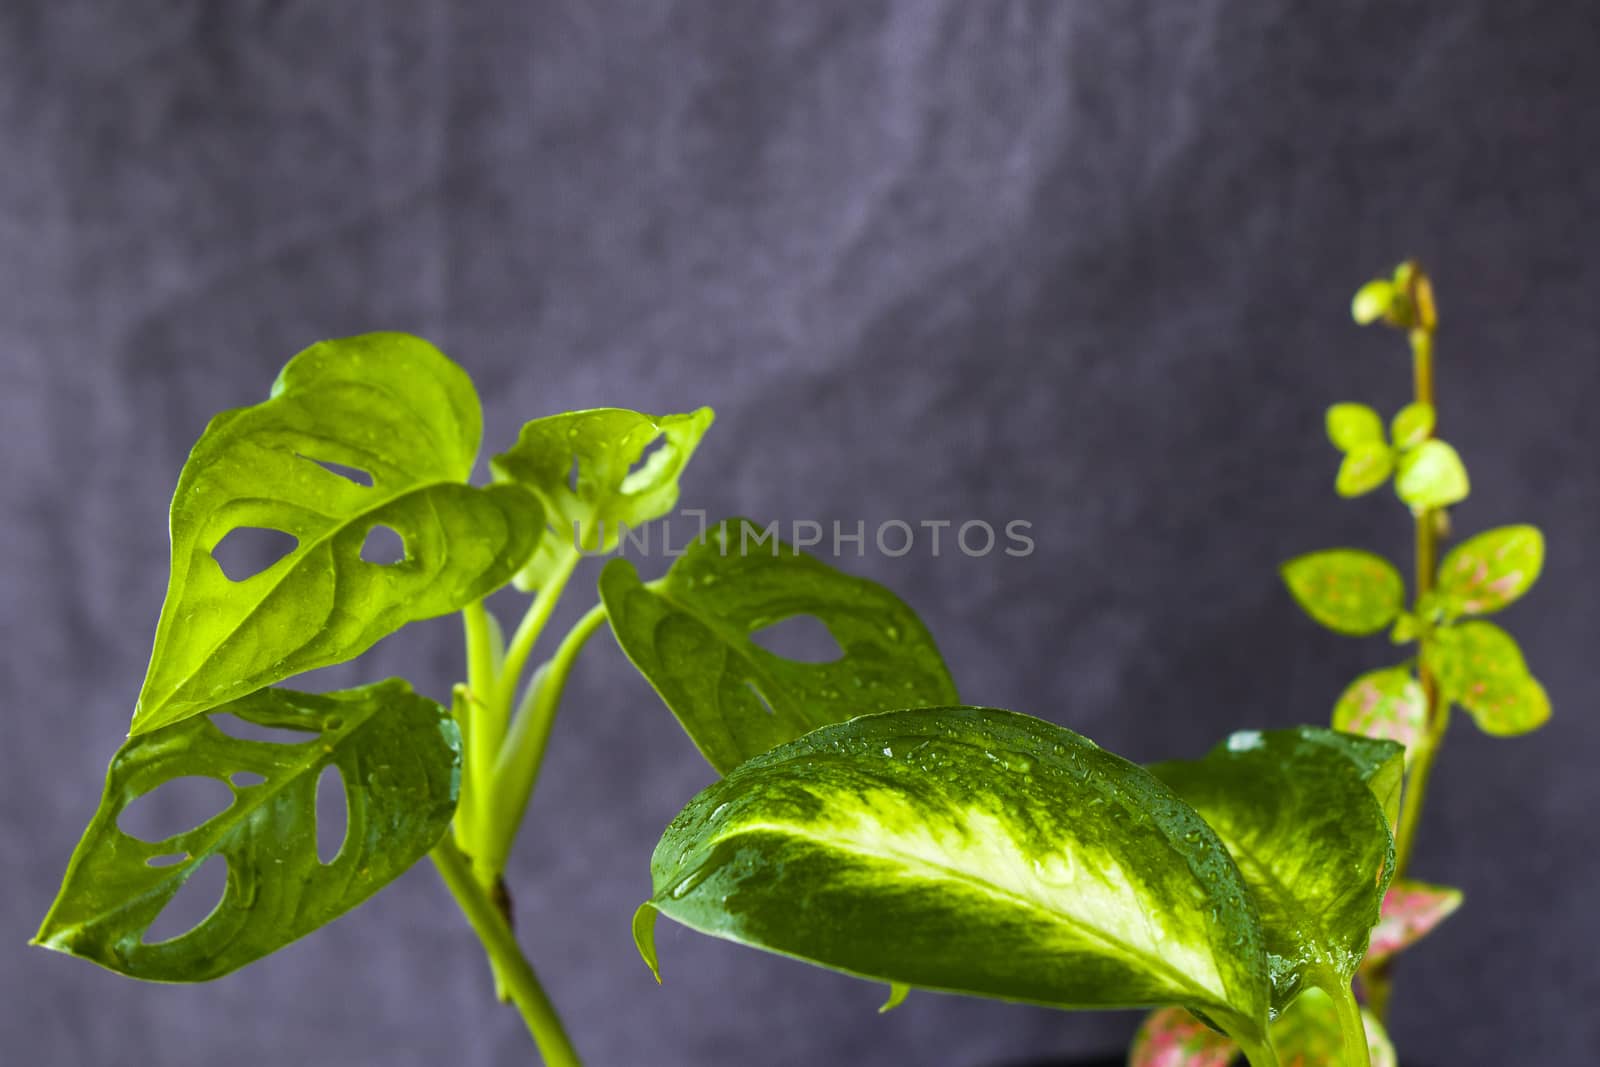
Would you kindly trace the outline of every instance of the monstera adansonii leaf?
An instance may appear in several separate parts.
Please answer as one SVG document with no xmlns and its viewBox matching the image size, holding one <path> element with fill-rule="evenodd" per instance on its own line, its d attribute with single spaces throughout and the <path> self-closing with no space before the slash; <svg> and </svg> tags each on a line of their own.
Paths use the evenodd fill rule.
<svg viewBox="0 0 1600 1067">
<path fill-rule="evenodd" d="M 210 422 L 183 468 L 171 508 L 171 573 L 150 662 L 130 731 L 136 734 L 157 729 L 298 673 L 348 660 L 407 623 L 455 611 L 499 588 L 532 556 L 544 525 L 538 499 L 519 486 L 467 486 L 479 444 L 482 413 L 468 376 L 430 344 L 408 335 L 384 333 L 318 343 L 287 363 L 265 403 L 221 413 Z M 240 529 L 271 530 L 294 546 L 258 573 L 231 579 L 212 552 Z M 364 559 L 369 534 L 386 527 L 403 545 L 400 559 Z"/>
<path fill-rule="evenodd" d="M 516 575 L 516 586 L 528 591 L 541 585 L 564 556 L 570 559 L 576 550 L 599 555 L 614 550 L 625 534 L 669 513 L 678 501 L 680 476 L 715 417 L 711 408 L 703 407 L 689 413 L 657 416 L 619 408 L 590 409 L 535 419 L 525 424 L 515 445 L 491 460 L 495 479 L 524 486 L 541 500 L 551 529 L 534 558 Z"/>
<path fill-rule="evenodd" d="M 130 739 L 112 760 L 102 801 L 72 858 L 63 885 L 34 942 L 136 978 L 174 982 L 210 980 L 264 956 L 359 905 L 425 855 L 446 831 L 457 801 L 459 742 L 456 726 L 440 706 L 416 694 L 402 681 L 394 680 L 325 696 L 265 688 L 206 714 Z M 176 780 L 196 776 L 220 781 L 233 793 L 230 805 L 193 829 L 156 841 L 143 841 L 117 825 L 130 804 Z M 189 931 L 167 940 L 146 941 L 151 924 L 201 866 L 213 858 L 227 865 L 226 890 L 214 910 Z M 329 766 L 342 778 L 346 814 L 343 844 L 327 863 L 319 859 L 317 783 Z M 221 713 L 290 738 L 288 744 L 225 733 L 213 718 Z"/>
<path fill-rule="evenodd" d="M 1268 1023 L 1270 984 L 1260 922 L 1240 872 L 1209 825 L 1153 775 L 1070 731 L 1018 713 L 971 707 L 887 711 L 824 727 L 746 762 L 695 798 L 668 827 L 651 860 L 654 892 L 635 920 L 635 938 L 654 968 L 653 923 L 657 912 L 701 932 L 880 982 L 1063 1007 L 1122 1007 L 1176 1003 L 1194 1007 L 1250 1048 L 1261 1049 Z"/>
<path fill-rule="evenodd" d="M 1335 997 L 1351 997 L 1351 981 L 1366 952 L 1395 864 L 1393 821 L 1405 752 L 1399 744 L 1318 728 L 1302 727 L 1284 730 L 1236 732 L 1201 760 L 1161 763 L 1150 769 L 1204 818 L 1228 848 L 1258 904 L 1271 970 L 1273 1012 L 1280 1012 L 1307 986 L 1315 986 Z"/>
<path fill-rule="evenodd" d="M 601 575 L 600 590 L 613 632 L 623 652 L 655 689 L 712 766 L 724 774 L 751 757 L 821 726 L 868 712 L 954 703 L 957 693 L 932 637 L 909 606 L 880 584 L 844 573 L 771 537 L 750 521 L 734 518 L 714 527 L 690 546 L 661 579 L 644 583 L 628 560 L 611 561 Z M 801 615 L 820 621 L 839 648 L 838 659 L 807 663 L 766 650 L 755 639 L 762 630 Z"/>
</svg>

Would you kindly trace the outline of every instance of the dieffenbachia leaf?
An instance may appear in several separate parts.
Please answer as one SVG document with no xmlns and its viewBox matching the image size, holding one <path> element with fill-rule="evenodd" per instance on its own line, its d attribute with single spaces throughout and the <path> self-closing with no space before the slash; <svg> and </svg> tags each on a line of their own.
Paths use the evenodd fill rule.
<svg viewBox="0 0 1600 1067">
<path fill-rule="evenodd" d="M 1440 629 L 1424 647 L 1424 661 L 1437 676 L 1443 696 L 1466 709 L 1485 732 L 1496 736 L 1514 736 L 1535 730 L 1549 720 L 1552 711 L 1544 687 L 1529 672 L 1520 649 L 1510 634 L 1492 623 L 1475 621 Z"/>
<path fill-rule="evenodd" d="M 757 542 L 763 530 L 746 520 L 728 520 L 691 544 L 663 578 L 646 584 L 627 560 L 613 560 L 603 571 L 599 586 L 612 629 L 623 652 L 656 690 L 714 769 L 724 773 L 751 757 L 821 726 L 873 711 L 953 703 L 958 696 L 933 639 L 911 608 L 882 585 L 844 573 L 773 538 Z M 759 631 L 796 616 L 810 616 L 823 624 L 843 655 L 829 662 L 804 662 L 772 653 L 752 639 Z"/>
<path fill-rule="evenodd" d="M 305 741 L 287 744 L 233 737 L 204 714 L 129 740 L 112 760 L 102 801 L 71 861 L 59 894 L 34 942 L 93 961 L 118 973 L 153 981 L 199 981 L 218 977 L 275 951 L 362 903 L 427 853 L 447 829 L 456 804 L 459 756 L 457 728 L 440 707 L 415 693 L 402 681 L 394 680 L 326 696 L 266 688 L 217 709 L 257 726 L 305 732 Z M 117 820 L 134 800 L 189 775 L 221 780 L 234 794 L 229 806 L 197 827 L 153 843 L 120 830 Z M 153 943 L 144 939 L 151 924 L 201 865 L 222 856 L 228 867 L 225 896 L 213 911 L 187 933 Z M 341 848 L 327 864 L 318 859 L 317 792 L 320 774 L 336 767 L 344 787 L 346 834 Z"/>
<path fill-rule="evenodd" d="M 1130 1050 L 1127 1067 L 1225 1067 L 1235 1061 L 1240 1049 L 1235 1042 L 1211 1029 L 1180 1006 L 1155 1010 L 1143 1021 Z M 1307 989 L 1269 1028 L 1282 1067 L 1316 1067 L 1345 1062 L 1336 1008 L 1331 998 L 1319 989 Z M 1383 1026 L 1369 1011 L 1360 1011 L 1372 1067 L 1397 1067 L 1394 1049 Z"/>
<path fill-rule="evenodd" d="M 1422 444 L 1432 434 L 1436 424 L 1435 410 L 1431 405 L 1423 403 L 1413 403 L 1405 406 L 1394 418 L 1391 425 L 1391 436 L 1394 447 L 1401 450 L 1411 450 Z"/>
<path fill-rule="evenodd" d="M 1469 495 L 1470 485 L 1466 469 L 1455 449 L 1440 439 L 1429 439 L 1415 448 L 1403 453 L 1398 463 L 1395 479 L 1396 492 L 1400 499 L 1417 511 L 1445 507 L 1458 503 Z"/>
<path fill-rule="evenodd" d="M 1538 528 L 1528 525 L 1514 525 L 1492 529 L 1460 543 L 1446 555 L 1439 568 L 1436 594 L 1449 617 L 1488 614 L 1502 609 L 1525 593 L 1540 576 L 1544 558 L 1544 538 Z"/>
<path fill-rule="evenodd" d="M 1388 959 L 1425 936 L 1460 907 L 1463 897 L 1461 890 L 1403 879 L 1391 883 L 1384 900 L 1381 919 L 1373 929 L 1363 969 L 1370 968 Z"/>
<path fill-rule="evenodd" d="M 1267 966 L 1255 907 L 1233 862 L 1211 828 L 1151 774 L 1067 730 L 1015 712 L 961 707 L 887 712 L 828 726 L 748 761 L 695 798 L 669 826 L 651 859 L 654 895 L 641 912 L 645 925 L 654 911 L 704 933 L 881 982 L 1064 1007 L 1105 1007 L 1182 1003 L 1196 1007 L 1239 1039 L 1260 1045 L 1270 1008 Z"/>
<path fill-rule="evenodd" d="M 1351 498 L 1361 496 L 1378 488 L 1387 480 L 1395 468 L 1394 452 L 1380 441 L 1360 444 L 1352 448 L 1345 456 L 1338 471 L 1335 485 L 1336 491 L 1341 497 Z"/>
<path fill-rule="evenodd" d="M 1382 771 L 1385 792 L 1398 778 L 1403 759 L 1399 745 L 1308 727 L 1284 730 L 1236 732 L 1201 760 L 1167 762 L 1150 768 L 1213 827 L 1235 859 L 1259 907 L 1271 968 L 1274 1011 L 1283 1009 L 1306 985 L 1346 989 L 1367 949 L 1369 932 L 1378 920 L 1385 888 L 1393 873 L 1395 854 L 1391 819 L 1370 781 Z"/>
<path fill-rule="evenodd" d="M 465 372 L 420 338 L 388 333 L 322 342 L 293 357 L 262 404 L 221 413 L 210 422 L 183 468 L 171 508 L 171 573 L 150 663 L 130 731 L 137 734 L 176 722 L 294 674 L 348 660 L 407 623 L 455 611 L 504 584 L 533 552 L 542 524 L 537 500 L 516 487 L 477 488 L 464 484 L 473 467 L 481 429 L 478 399 Z M 240 528 L 269 528 L 295 538 L 296 547 L 264 570 L 238 581 L 229 578 L 211 553 L 226 536 Z M 404 559 L 386 563 L 364 561 L 362 548 L 370 532 L 384 526 L 404 541 Z M 338 472 L 340 467 L 370 476 L 370 486 Z"/>
<path fill-rule="evenodd" d="M 1340 403 L 1329 406 L 1324 420 L 1329 441 L 1342 452 L 1349 452 L 1359 446 L 1374 444 L 1384 444 L 1384 433 L 1382 421 L 1377 412 L 1368 405 L 1356 403 Z"/>
<path fill-rule="evenodd" d="M 1155 1010 L 1146 1016 L 1134 1038 L 1129 1052 L 1127 1067 L 1228 1067 L 1239 1054 L 1239 1046 L 1232 1039 L 1210 1028 L 1182 1007 L 1170 1006 Z"/>
<path fill-rule="evenodd" d="M 1408 666 L 1397 666 L 1363 673 L 1341 695 L 1333 711 L 1332 724 L 1335 729 L 1373 738 L 1394 741 L 1406 747 L 1408 763 L 1412 755 L 1411 748 L 1425 729 L 1427 717 L 1427 703 L 1423 689 Z"/>
<path fill-rule="evenodd" d="M 537 419 L 525 424 L 512 448 L 494 457 L 490 464 L 497 481 L 517 483 L 532 491 L 542 501 L 551 532 L 532 561 L 516 577 L 518 587 L 526 590 L 540 586 L 558 556 L 575 548 L 598 555 L 615 550 L 625 527 L 635 529 L 670 512 L 679 499 L 679 477 L 715 416 L 710 408 L 703 407 L 691 413 L 659 416 L 612 408 L 586 410 Z"/>
<path fill-rule="evenodd" d="M 1395 619 L 1401 611 L 1404 595 L 1404 580 L 1393 565 L 1376 554 L 1356 549 L 1331 549 L 1300 556 L 1282 565 L 1281 574 L 1296 602 L 1317 622 L 1340 633 L 1360 636 L 1378 632 Z"/>
</svg>

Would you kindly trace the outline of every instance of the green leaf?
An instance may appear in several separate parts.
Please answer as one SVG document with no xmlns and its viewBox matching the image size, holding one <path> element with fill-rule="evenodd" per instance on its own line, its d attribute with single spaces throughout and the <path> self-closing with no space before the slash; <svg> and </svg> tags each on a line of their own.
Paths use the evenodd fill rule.
<svg viewBox="0 0 1600 1067">
<path fill-rule="evenodd" d="M 645 584 L 627 560 L 611 561 L 600 576 L 600 591 L 614 633 L 623 652 L 652 685 L 712 766 L 724 773 L 751 757 L 820 726 L 872 711 L 953 703 L 958 697 L 932 637 L 905 603 L 879 584 L 844 573 L 773 538 L 757 542 L 763 531 L 747 519 L 721 523 L 688 548 L 662 579 Z M 843 655 L 829 662 L 804 662 L 771 653 L 752 638 L 763 629 L 797 616 L 809 616 L 823 624 Z"/>
<path fill-rule="evenodd" d="M 1507 632 L 1491 623 L 1475 621 L 1439 630 L 1434 640 L 1424 645 L 1424 660 L 1438 678 L 1443 695 L 1467 710 L 1486 733 L 1499 736 L 1514 736 L 1535 730 L 1550 719 L 1551 709 L 1547 695 L 1538 681 L 1529 673 L 1519 646 Z"/>
<path fill-rule="evenodd" d="M 1332 723 L 1335 729 L 1373 738 L 1394 741 L 1406 747 L 1408 764 L 1412 755 L 1411 748 L 1422 734 L 1427 721 L 1427 704 L 1424 691 L 1408 666 L 1397 666 L 1369 672 L 1358 677 L 1343 693 L 1334 708 Z"/>
<path fill-rule="evenodd" d="M 219 708 L 250 724 L 305 732 L 305 741 L 287 744 L 230 737 L 207 714 L 130 739 L 113 758 L 100 806 L 72 858 L 61 889 L 33 943 L 75 955 L 135 978 L 175 982 L 213 979 L 269 954 L 362 903 L 428 852 L 448 827 L 457 797 L 459 741 L 455 725 L 436 704 L 414 693 L 402 680 L 322 696 L 268 688 Z M 231 805 L 196 828 L 148 843 L 119 829 L 117 820 L 133 801 L 187 775 L 221 780 L 233 793 Z M 220 855 L 228 865 L 226 893 L 216 909 L 189 932 L 154 943 L 142 940 L 153 921 L 203 863 Z M 345 786 L 346 838 L 331 863 L 318 861 L 317 794 L 319 776 L 328 766 L 337 768 Z"/>
<path fill-rule="evenodd" d="M 1439 567 L 1437 593 L 1449 617 L 1488 614 L 1500 610 L 1522 596 L 1540 576 L 1544 559 L 1544 539 L 1539 529 L 1530 525 L 1514 525 L 1491 529 L 1462 542 L 1447 554 Z"/>
<path fill-rule="evenodd" d="M 1261 1041 L 1268 1010 L 1266 963 L 1254 907 L 1233 863 L 1208 825 L 1149 773 L 1063 728 L 1016 713 L 978 707 L 892 711 L 828 726 L 750 760 L 696 797 L 671 824 L 654 852 L 652 908 L 700 932 L 882 982 L 1063 1007 L 1099 1007 L 1186 1003 L 1204 1011 L 1241 1040 Z"/>
<path fill-rule="evenodd" d="M 1368 780 L 1378 773 L 1397 782 L 1403 754 L 1398 745 L 1307 727 L 1286 730 L 1237 732 L 1201 760 L 1163 763 L 1150 768 L 1214 828 L 1238 864 L 1259 908 L 1271 967 L 1274 1010 L 1281 1010 L 1307 985 L 1347 987 L 1367 949 L 1369 931 L 1379 919 L 1384 890 L 1393 874 L 1395 855 L 1390 818 Z"/>
<path fill-rule="evenodd" d="M 1392 420 L 1390 433 L 1394 447 L 1403 451 L 1408 451 L 1417 447 L 1427 440 L 1433 432 L 1436 424 L 1436 414 L 1432 405 L 1418 402 L 1406 405 Z"/>
<path fill-rule="evenodd" d="M 1445 507 L 1458 503 L 1469 495 L 1470 485 L 1466 470 L 1455 448 L 1440 440 L 1430 439 L 1399 457 L 1395 486 L 1398 497 L 1416 511 Z"/>
<path fill-rule="evenodd" d="M 1272 1040 L 1282 1064 L 1287 1067 L 1366 1062 L 1361 1059 L 1347 1059 L 1341 1032 L 1338 1009 L 1332 995 L 1320 989 L 1309 989 L 1290 1005 L 1271 1027 Z M 1361 1010 L 1359 1014 L 1367 1046 L 1367 1057 L 1372 1067 L 1396 1067 L 1395 1051 L 1383 1026 L 1369 1011 Z"/>
<path fill-rule="evenodd" d="M 1370 324 L 1387 315 L 1396 297 L 1396 287 L 1389 279 L 1375 279 L 1360 287 L 1352 301 L 1352 318 L 1360 325 Z"/>
<path fill-rule="evenodd" d="M 1129 1052 L 1128 1067 L 1226 1067 L 1238 1056 L 1239 1046 L 1231 1038 L 1212 1029 L 1182 1007 L 1170 1006 L 1157 1009 L 1146 1016 L 1135 1036 Z"/>
<path fill-rule="evenodd" d="M 1378 442 L 1357 445 L 1348 452 L 1341 463 L 1336 479 L 1336 491 L 1341 497 L 1350 498 L 1361 496 L 1378 488 L 1387 480 L 1394 469 L 1394 453 L 1387 445 Z"/>
<path fill-rule="evenodd" d="M 531 421 L 523 426 L 515 446 L 490 461 L 496 481 L 517 483 L 531 490 L 543 503 L 551 531 L 534 560 L 516 577 L 518 587 L 527 590 L 541 585 L 557 558 L 575 548 L 601 555 L 616 549 L 624 528 L 635 529 L 670 512 L 678 504 L 678 479 L 714 418 L 711 408 L 703 407 L 691 413 L 657 416 L 622 409 L 608 408 L 572 412 Z"/>
<path fill-rule="evenodd" d="M 1377 411 L 1368 405 L 1356 403 L 1339 403 L 1328 407 L 1325 417 L 1326 432 L 1331 443 L 1342 452 L 1348 452 L 1362 445 L 1384 444 L 1384 433 L 1382 420 Z"/>
<path fill-rule="evenodd" d="M 407 623 L 455 611 L 504 584 L 533 551 L 541 525 L 538 503 L 515 487 L 475 488 L 462 484 L 472 470 L 480 432 L 479 404 L 467 375 L 428 343 L 402 334 L 371 334 L 317 344 L 291 359 L 262 404 L 222 413 L 210 422 L 183 468 L 171 508 L 171 577 L 131 731 L 137 735 L 176 722 L 298 673 L 348 660 Z M 239 528 L 270 528 L 296 538 L 294 550 L 255 575 L 235 581 L 226 576 L 211 551 L 230 533 Z M 370 530 L 386 526 L 404 539 L 405 559 L 392 563 L 366 562 L 361 554 Z M 367 486 L 323 464 L 362 470 L 373 483 Z"/>
<path fill-rule="evenodd" d="M 1300 556 L 1282 565 L 1281 574 L 1295 600 L 1314 620 L 1337 632 L 1360 636 L 1379 632 L 1400 614 L 1404 596 L 1404 581 L 1393 565 L 1378 555 L 1356 549 L 1331 549 Z"/>
<path fill-rule="evenodd" d="M 1463 900 L 1461 890 L 1399 878 L 1391 884 L 1383 902 L 1381 919 L 1373 929 L 1363 969 L 1369 969 L 1391 958 L 1396 954 L 1424 937 L 1459 908 Z"/>
</svg>

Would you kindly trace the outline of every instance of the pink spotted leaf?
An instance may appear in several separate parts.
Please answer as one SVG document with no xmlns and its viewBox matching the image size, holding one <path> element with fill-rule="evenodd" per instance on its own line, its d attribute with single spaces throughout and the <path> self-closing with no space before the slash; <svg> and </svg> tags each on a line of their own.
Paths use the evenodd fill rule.
<svg viewBox="0 0 1600 1067">
<path fill-rule="evenodd" d="M 1332 724 L 1335 729 L 1377 739 L 1395 741 L 1405 746 L 1408 768 L 1413 754 L 1412 749 L 1426 725 L 1427 709 L 1425 693 L 1408 666 L 1399 666 L 1368 672 L 1358 677 L 1342 694 L 1333 711 Z"/>
<path fill-rule="evenodd" d="M 1534 583 L 1541 573 L 1544 559 L 1544 538 L 1538 528 L 1530 525 L 1514 525 L 1492 529 L 1466 540 L 1446 555 L 1438 571 L 1438 592 L 1442 605 L 1450 615 L 1482 615 L 1498 611 L 1522 596 Z"/>
<path fill-rule="evenodd" d="M 1371 933 L 1368 950 L 1362 969 L 1370 969 L 1430 933 L 1436 926 L 1460 907 L 1463 897 L 1461 890 L 1403 879 L 1392 883 L 1383 900 L 1380 920 Z"/>
<path fill-rule="evenodd" d="M 1152 1012 L 1141 1025 L 1130 1048 L 1128 1067 L 1227 1067 L 1239 1053 L 1239 1046 L 1229 1038 L 1211 1029 L 1182 1007 L 1165 1007 Z"/>
</svg>

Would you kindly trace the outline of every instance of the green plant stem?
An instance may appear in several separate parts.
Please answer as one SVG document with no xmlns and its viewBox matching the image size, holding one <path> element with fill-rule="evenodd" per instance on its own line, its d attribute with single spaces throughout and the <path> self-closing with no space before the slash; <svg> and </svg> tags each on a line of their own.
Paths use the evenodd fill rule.
<svg viewBox="0 0 1600 1067">
<path fill-rule="evenodd" d="M 1418 679 L 1424 694 L 1425 714 L 1423 735 L 1413 747 L 1411 767 L 1405 782 L 1396 839 L 1395 881 L 1405 876 L 1412 857 L 1431 770 L 1447 729 L 1450 709 L 1423 654 L 1418 657 Z M 1426 313 L 1421 323 L 1410 330 L 1408 336 L 1412 352 L 1414 401 L 1434 406 L 1434 328 L 1431 292 L 1425 294 Z M 1418 603 L 1433 591 L 1437 567 L 1440 515 L 1437 509 L 1427 509 L 1415 514 L 1415 590 Z M 1392 961 L 1385 961 L 1363 977 L 1370 1010 L 1380 1022 L 1386 1021 L 1392 990 Z M 1412 306 L 1420 306 L 1415 289 L 1429 285 L 1419 269 L 1414 275 Z M 1431 639 L 1425 631 L 1422 647 Z M 1437 408 L 1433 433 L 1437 432 Z"/>
<path fill-rule="evenodd" d="M 1258 1042 L 1242 1038 L 1236 1037 L 1250 1067 L 1280 1067 L 1280 1062 L 1276 1052 L 1269 1038 L 1265 1037 Z"/>
<path fill-rule="evenodd" d="M 551 657 L 538 671 L 502 745 L 494 771 L 492 790 L 496 800 L 484 829 L 485 863 L 495 871 L 503 869 L 539 773 L 555 717 L 571 668 L 588 639 L 607 618 L 604 606 L 598 603 L 573 626 Z"/>
<path fill-rule="evenodd" d="M 448 837 L 429 853 L 441 877 L 504 980 L 512 1001 L 520 1012 L 542 1056 L 547 1067 L 580 1067 L 581 1062 L 533 968 L 521 951 L 509 926 L 476 880 L 469 860 Z"/>
<path fill-rule="evenodd" d="M 1403 877 L 1409 863 L 1431 768 L 1448 721 L 1448 705 L 1440 699 L 1437 681 L 1428 665 L 1426 655 L 1418 658 L 1418 677 L 1425 696 L 1426 714 L 1424 738 L 1414 755 L 1411 772 L 1405 785 L 1402 812 L 1397 833 L 1395 878 Z M 1419 604 L 1433 591 L 1437 566 L 1439 517 L 1436 509 L 1424 509 L 1415 515 L 1415 592 Z M 1429 324 L 1411 329 L 1409 334 L 1413 358 L 1414 400 L 1432 407 L 1434 403 L 1433 332 L 1431 325 L 1431 301 L 1429 297 Z M 1412 284 L 1426 286 L 1426 278 L 1417 272 L 1422 282 Z"/>
<path fill-rule="evenodd" d="M 475 832 L 483 813 L 479 810 L 485 799 L 488 769 L 492 768 L 495 755 L 494 742 L 483 727 L 485 716 L 481 709 L 490 698 L 496 682 L 492 631 L 487 609 L 481 600 L 462 609 L 466 645 L 468 674 L 466 698 L 460 718 L 467 767 L 462 782 L 462 793 L 458 807 L 459 841 L 469 848 L 476 849 Z"/>
<path fill-rule="evenodd" d="M 1370 1047 L 1367 1038 L 1366 1030 L 1359 1006 L 1351 989 L 1346 985 L 1337 983 L 1330 987 L 1324 987 L 1335 1004 L 1343 1048 L 1342 1060 L 1345 1067 L 1371 1067 Z"/>
<path fill-rule="evenodd" d="M 495 735 L 496 751 L 503 738 L 523 672 L 530 654 L 581 557 L 575 548 L 566 545 L 563 554 L 539 589 L 507 647 L 494 700 L 495 705 L 501 717 Z"/>
</svg>

